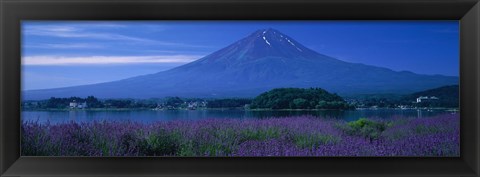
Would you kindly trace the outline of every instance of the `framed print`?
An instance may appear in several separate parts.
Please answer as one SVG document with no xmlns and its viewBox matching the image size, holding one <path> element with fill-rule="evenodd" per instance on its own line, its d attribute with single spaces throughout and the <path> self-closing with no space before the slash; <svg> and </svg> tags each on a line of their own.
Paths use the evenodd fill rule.
<svg viewBox="0 0 480 177">
<path fill-rule="evenodd" d="M 291 176 L 367 175 L 478 176 L 478 82 L 479 8 L 478 1 L 391 1 L 387 2 L 313 1 L 247 1 L 243 2 L 185 1 L 94 1 L 67 1 L 2 1 L 1 115 L 1 176 L 89 176 L 93 175 L 162 176 L 170 175 L 189 176 L 249 176 L 268 175 Z"/>
<path fill-rule="evenodd" d="M 460 157 L 459 73 L 459 21 L 241 21 L 80 21 L 22 21 L 22 97 L 21 156 L 170 156 L 177 157 L 224 156 L 276 157 L 297 156 L 341 157 L 356 156 L 379 156 Z M 355 55 L 364 60 L 356 60 L 343 54 Z M 313 49 L 303 45 L 300 39 L 305 40 Z M 318 51 L 324 51 L 338 56 L 325 55 Z"/>
</svg>

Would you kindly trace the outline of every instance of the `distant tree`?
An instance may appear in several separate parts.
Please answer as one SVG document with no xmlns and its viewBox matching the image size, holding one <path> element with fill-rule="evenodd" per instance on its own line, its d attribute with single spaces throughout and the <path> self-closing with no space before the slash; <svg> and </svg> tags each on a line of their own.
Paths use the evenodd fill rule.
<svg viewBox="0 0 480 177">
<path fill-rule="evenodd" d="M 253 101 L 251 99 L 237 98 L 230 98 L 226 99 L 221 99 L 209 100 L 207 106 L 209 108 L 234 108 L 243 107 L 247 104 L 249 104 Z"/>
<path fill-rule="evenodd" d="M 350 109 L 353 107 L 346 103 L 341 97 L 336 94 L 332 94 L 320 88 L 312 88 L 308 89 L 300 88 L 278 88 L 261 94 L 255 98 L 249 108 L 256 109 Z"/>
<path fill-rule="evenodd" d="M 436 97 L 439 99 L 437 100 L 426 101 L 424 102 L 412 104 L 415 106 L 420 107 L 447 107 L 458 108 L 459 104 L 459 86 L 457 85 L 448 85 L 450 86 L 445 86 L 418 92 L 408 95 L 404 97 L 404 101 L 407 102 L 411 103 L 421 96 Z"/>
<path fill-rule="evenodd" d="M 180 107 L 184 102 L 181 98 L 177 97 L 168 97 L 165 102 L 165 105 L 168 106 L 176 107 Z"/>
<path fill-rule="evenodd" d="M 103 108 L 104 106 L 104 104 L 96 98 L 93 96 L 89 96 L 85 99 L 85 103 L 86 102 L 88 107 L 91 108 Z"/>
<path fill-rule="evenodd" d="M 296 98 L 298 99 L 294 99 L 292 103 L 293 103 L 293 107 L 290 108 L 297 109 L 303 109 L 310 108 L 310 106 L 308 104 L 307 100 L 302 98 Z"/>
<path fill-rule="evenodd" d="M 111 108 L 131 108 L 133 107 L 132 100 L 128 100 L 112 99 L 107 99 L 109 100 L 105 100 L 105 103 L 106 107 Z"/>
<path fill-rule="evenodd" d="M 35 101 L 35 104 L 31 103 L 34 101 L 26 101 L 22 102 L 22 108 L 35 109 L 63 109 L 68 108 L 71 102 L 82 103 L 86 102 L 89 109 L 90 108 L 156 108 L 158 100 L 144 100 L 122 99 L 114 99 L 100 100 L 93 96 L 89 96 L 85 98 L 76 97 L 64 98 L 60 98 L 52 97 L 46 100 Z"/>
</svg>

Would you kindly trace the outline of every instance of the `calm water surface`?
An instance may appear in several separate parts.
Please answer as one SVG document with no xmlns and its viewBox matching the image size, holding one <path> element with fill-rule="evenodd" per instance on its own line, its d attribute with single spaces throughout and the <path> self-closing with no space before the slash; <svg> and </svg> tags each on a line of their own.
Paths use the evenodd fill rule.
<svg viewBox="0 0 480 177">
<path fill-rule="evenodd" d="M 43 123 L 47 122 L 54 123 L 60 123 L 73 121 L 80 122 L 103 121 L 139 121 L 145 123 L 160 121 L 183 120 L 220 119 L 262 119 L 272 117 L 283 117 L 292 116 L 311 115 L 321 118 L 342 119 L 348 121 L 352 121 L 364 117 L 370 118 L 375 117 L 379 118 L 406 117 L 418 117 L 416 118 L 428 117 L 448 113 L 455 113 L 448 110 L 440 109 L 429 110 L 421 109 L 361 109 L 357 110 L 350 110 L 346 111 L 334 110 L 308 111 L 257 111 L 235 110 L 154 110 L 138 110 L 116 111 L 80 110 L 64 111 L 22 111 L 22 121 L 37 121 Z"/>
</svg>

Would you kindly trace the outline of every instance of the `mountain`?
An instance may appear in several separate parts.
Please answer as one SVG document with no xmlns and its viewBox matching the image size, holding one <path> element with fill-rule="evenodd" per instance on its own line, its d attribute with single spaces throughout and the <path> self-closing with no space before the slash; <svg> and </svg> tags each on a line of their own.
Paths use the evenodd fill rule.
<svg viewBox="0 0 480 177">
<path fill-rule="evenodd" d="M 26 91 L 23 99 L 42 99 L 52 97 L 83 96 L 93 95 L 102 98 L 143 98 L 173 96 L 190 97 L 253 97 L 263 92 L 280 87 L 319 87 L 342 95 L 366 93 L 409 93 L 445 85 L 458 84 L 458 77 L 454 77 L 438 75 L 422 75 L 406 71 L 398 72 L 389 69 L 361 64 L 342 61 L 319 53 L 304 46 L 292 38 L 274 29 L 259 30 L 240 40 L 226 47 L 190 63 L 166 71 L 116 81 L 97 84 L 51 89 Z"/>
</svg>

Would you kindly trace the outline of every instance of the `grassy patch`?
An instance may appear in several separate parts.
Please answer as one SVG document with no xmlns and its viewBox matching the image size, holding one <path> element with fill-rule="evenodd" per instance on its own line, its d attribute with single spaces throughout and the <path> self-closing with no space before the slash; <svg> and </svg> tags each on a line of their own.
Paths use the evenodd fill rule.
<svg viewBox="0 0 480 177">
<path fill-rule="evenodd" d="M 311 135 L 300 135 L 294 136 L 294 143 L 301 148 L 313 148 L 317 147 L 321 145 L 327 144 L 336 143 L 340 141 L 340 138 L 336 137 L 332 135 L 317 134 L 313 134 Z"/>
<path fill-rule="evenodd" d="M 389 126 L 390 126 L 388 123 L 375 121 L 364 118 L 360 118 L 359 120 L 347 123 L 347 127 L 346 132 L 351 135 L 354 135 L 361 136 L 371 141 L 375 139 L 378 139 L 383 131 Z"/>
<path fill-rule="evenodd" d="M 273 128 L 267 128 L 255 130 L 256 129 L 250 129 L 250 128 L 242 130 L 240 134 L 241 134 L 241 141 L 256 140 L 264 140 L 277 138 L 281 136 L 281 132 L 279 128 L 275 128 L 271 127 Z"/>
<path fill-rule="evenodd" d="M 158 131 L 157 133 L 153 133 L 146 136 L 143 140 L 139 142 L 139 149 L 143 154 L 151 156 L 158 156 L 171 155 L 176 154 L 178 147 L 178 137 L 179 136 L 174 133 L 169 133 L 165 131 L 161 130 L 163 131 Z"/>
</svg>

